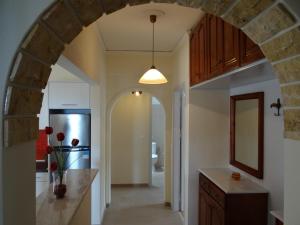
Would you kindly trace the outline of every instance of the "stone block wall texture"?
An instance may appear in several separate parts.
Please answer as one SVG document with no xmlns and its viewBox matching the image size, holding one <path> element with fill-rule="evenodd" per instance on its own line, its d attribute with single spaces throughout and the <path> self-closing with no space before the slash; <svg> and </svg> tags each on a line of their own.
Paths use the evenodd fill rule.
<svg viewBox="0 0 300 225">
<path fill-rule="evenodd" d="M 4 122 L 4 140 L 5 148 L 37 138 L 38 129 L 38 119 L 35 115 L 39 113 L 43 97 L 41 90 L 46 86 L 51 70 L 51 65 L 55 64 L 64 49 L 65 44 L 70 43 L 81 31 L 83 26 L 87 26 L 95 21 L 105 13 L 109 14 L 121 9 L 128 5 L 148 4 L 151 0 L 59 0 L 38 19 L 24 40 L 16 55 L 7 84 L 6 100 Z M 188 7 L 200 8 L 204 11 L 221 17 L 228 22 L 241 29 L 253 40 L 260 45 L 266 57 L 272 64 L 282 86 L 282 92 L 284 105 L 285 137 L 296 140 L 300 140 L 300 85 L 296 83 L 300 80 L 300 29 L 295 12 L 291 11 L 291 7 L 285 1 L 265 0 L 154 0 L 154 2 L 176 4 Z"/>
</svg>

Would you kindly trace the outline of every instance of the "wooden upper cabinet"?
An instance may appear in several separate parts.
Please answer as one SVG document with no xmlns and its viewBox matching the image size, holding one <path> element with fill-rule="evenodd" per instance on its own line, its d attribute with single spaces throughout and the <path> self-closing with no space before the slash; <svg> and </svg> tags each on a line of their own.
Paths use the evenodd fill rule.
<svg viewBox="0 0 300 225">
<path fill-rule="evenodd" d="M 254 43 L 251 39 L 247 37 L 248 36 L 241 31 L 240 32 L 240 56 L 241 58 L 240 63 L 242 66 L 253 62 L 258 60 L 264 58 L 264 56 L 259 46 Z"/>
<path fill-rule="evenodd" d="M 192 31 L 190 39 L 190 84 L 191 86 L 220 75 L 244 65 L 251 63 L 264 57 L 264 56 L 259 47 L 240 30 L 225 22 L 222 19 L 212 15 L 206 14 L 200 21 L 194 30 Z"/>
<path fill-rule="evenodd" d="M 208 33 L 208 74 L 209 78 L 211 78 L 222 73 L 223 71 L 223 45 L 224 47 L 223 40 L 223 23 L 222 19 L 212 15 L 208 15 L 207 19 Z"/>
<path fill-rule="evenodd" d="M 239 67 L 240 63 L 240 58 L 239 39 L 239 30 L 230 24 L 224 22 L 224 29 L 223 27 L 224 35 L 224 67 L 223 72 L 226 72 L 234 69 Z"/>
<path fill-rule="evenodd" d="M 190 85 L 193 85 L 199 82 L 201 82 L 200 81 L 197 74 L 196 75 L 197 65 L 196 59 L 198 58 L 197 53 L 198 49 L 197 48 L 198 37 L 196 32 L 191 34 L 190 43 Z"/>
<path fill-rule="evenodd" d="M 206 45 L 207 47 L 206 26 L 207 26 L 206 21 L 206 17 L 204 17 L 197 26 L 192 33 L 190 41 L 190 74 L 190 81 L 191 85 L 193 85 L 198 83 L 207 79 L 207 50 Z"/>
</svg>

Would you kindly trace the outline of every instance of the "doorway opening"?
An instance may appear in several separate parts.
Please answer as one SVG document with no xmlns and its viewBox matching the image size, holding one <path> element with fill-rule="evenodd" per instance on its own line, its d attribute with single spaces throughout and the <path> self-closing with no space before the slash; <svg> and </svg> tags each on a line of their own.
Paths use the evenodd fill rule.
<svg viewBox="0 0 300 225">
<path fill-rule="evenodd" d="M 111 207 L 112 211 L 120 202 L 120 198 L 125 199 L 130 199 L 131 193 L 137 195 L 134 203 L 140 205 L 163 205 L 165 198 L 165 178 L 164 174 L 165 166 L 165 128 L 166 118 L 164 107 L 157 98 L 148 93 L 142 91 L 137 95 L 133 92 L 129 91 L 118 98 L 113 107 L 111 112 L 110 127 L 110 138 L 111 190 Z M 144 196 L 139 198 L 140 193 Z M 124 202 L 123 206 L 126 207 L 126 203 Z"/>
<path fill-rule="evenodd" d="M 140 219 L 140 224 L 166 224 L 170 219 L 170 215 L 173 215 L 171 224 L 178 225 L 183 224 L 179 215 L 174 215 L 171 210 L 165 205 L 165 172 L 166 168 L 165 161 L 166 156 L 165 152 L 166 144 L 166 115 L 164 106 L 157 98 L 146 92 L 138 90 L 134 92 L 130 90 L 120 96 L 114 103 L 110 115 L 110 121 L 109 125 L 110 135 L 110 156 L 111 200 L 103 221 L 102 225 L 121 224 L 131 224 L 136 223 L 136 218 Z M 116 214 L 121 215 L 116 217 Z"/>
<path fill-rule="evenodd" d="M 165 167 L 165 115 L 163 107 L 159 101 L 156 97 L 152 97 L 152 116 L 151 120 L 152 124 L 151 147 L 151 159 L 152 157 L 151 164 L 151 165 L 152 186 L 161 188 L 163 190 L 164 187 Z"/>
</svg>

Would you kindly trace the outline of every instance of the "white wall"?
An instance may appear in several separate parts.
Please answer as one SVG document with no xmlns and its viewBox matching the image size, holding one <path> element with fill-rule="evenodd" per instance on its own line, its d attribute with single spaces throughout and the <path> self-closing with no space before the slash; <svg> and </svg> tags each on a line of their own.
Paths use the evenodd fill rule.
<svg viewBox="0 0 300 225">
<path fill-rule="evenodd" d="M 150 175 L 150 169 L 151 135 L 151 95 L 144 93 L 139 96 L 128 94 L 121 97 L 114 106 L 111 117 L 111 184 L 149 184 L 150 180 L 149 173 Z"/>
<path fill-rule="evenodd" d="M 105 69 L 105 63 L 103 52 L 105 49 L 102 38 L 101 37 L 96 22 L 84 29 L 67 47 L 63 53 L 63 55 L 67 58 L 74 64 L 82 70 L 85 74 L 89 76 L 90 79 L 94 80 L 99 81 L 101 76 L 99 76 L 101 70 Z"/>
<path fill-rule="evenodd" d="M 92 132 L 91 141 L 92 151 L 91 156 L 92 160 L 91 164 L 92 168 L 96 168 L 99 170 L 97 176 L 96 176 L 92 186 L 92 224 L 101 224 L 106 206 L 105 189 L 105 168 L 106 131 L 106 74 L 106 64 L 105 47 L 100 35 L 97 25 L 94 23 L 83 30 L 72 42 L 69 46 L 67 46 L 63 54 L 71 63 L 66 62 L 65 58 L 63 58 L 58 62 L 70 71 L 77 74 L 80 78 L 88 80 L 91 85 L 91 111 L 92 115 L 91 119 L 92 127 L 91 125 Z M 73 63 L 77 68 L 72 68 Z"/>
<path fill-rule="evenodd" d="M 274 116 L 275 111 L 277 110 L 269 108 L 272 103 L 277 101 L 277 98 L 281 98 L 280 89 L 279 84 L 277 79 L 268 81 L 230 89 L 230 95 L 236 95 L 255 92 L 263 91 L 264 93 L 264 164 L 264 178 L 261 180 L 253 177 L 239 170 L 237 171 L 241 172 L 252 180 L 262 185 L 268 190 L 270 195 L 269 200 L 269 204 L 270 210 L 283 210 L 284 203 L 284 155 L 283 118 L 283 113 L 281 109 L 281 116 L 279 117 Z M 271 217 L 270 218 L 269 224 L 274 224 Z"/>
<path fill-rule="evenodd" d="M 197 169 L 202 168 L 219 167 L 227 167 L 229 162 L 229 90 L 192 90 L 189 95 L 189 155 L 189 169 L 188 192 L 188 225 L 198 225 L 198 188 L 199 178 Z"/>
<path fill-rule="evenodd" d="M 153 96 L 157 97 L 163 106 L 166 113 L 166 127 L 165 164 L 165 202 L 171 202 L 171 148 L 172 120 L 171 116 L 172 102 L 171 88 L 172 76 L 172 60 L 171 53 L 160 53 L 155 55 L 156 68 L 159 68 L 169 81 L 169 83 L 162 85 L 147 85 L 137 84 L 140 77 L 151 65 L 151 53 L 137 52 L 107 52 L 107 101 L 108 105 L 107 116 L 107 121 L 110 121 L 110 113 L 113 105 L 122 94 L 129 93 L 133 90 L 141 90 L 150 94 Z M 107 158 L 107 162 L 110 162 L 110 153 L 109 151 L 110 147 L 108 146 Z M 109 181 L 110 177 L 110 167 L 108 164 L 107 169 L 108 170 L 107 179 Z M 108 126 L 107 134 L 110 134 L 110 127 Z M 110 144 L 110 137 L 107 138 L 108 145 Z M 108 182 L 107 185 L 107 189 L 111 188 Z M 110 197 L 110 193 L 108 192 L 108 198 Z"/>
<path fill-rule="evenodd" d="M 300 209 L 299 204 L 300 200 L 300 196 L 299 192 L 300 188 L 299 163 L 300 156 L 299 145 L 299 141 L 284 139 L 284 178 L 285 182 L 284 189 L 284 217 L 285 223 L 283 224 L 290 225 L 299 225 Z"/>
</svg>

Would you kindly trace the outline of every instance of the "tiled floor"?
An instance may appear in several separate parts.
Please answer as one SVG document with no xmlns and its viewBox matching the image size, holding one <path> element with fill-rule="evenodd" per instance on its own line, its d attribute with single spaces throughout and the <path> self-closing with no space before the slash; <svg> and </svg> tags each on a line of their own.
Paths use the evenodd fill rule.
<svg viewBox="0 0 300 225">
<path fill-rule="evenodd" d="M 165 207 L 163 203 L 163 173 L 156 173 L 153 177 L 153 187 L 123 188 L 112 188 L 112 203 L 110 207 L 106 211 L 103 223 L 103 225 L 183 225 L 179 214 L 174 212 L 170 209 Z"/>
</svg>

